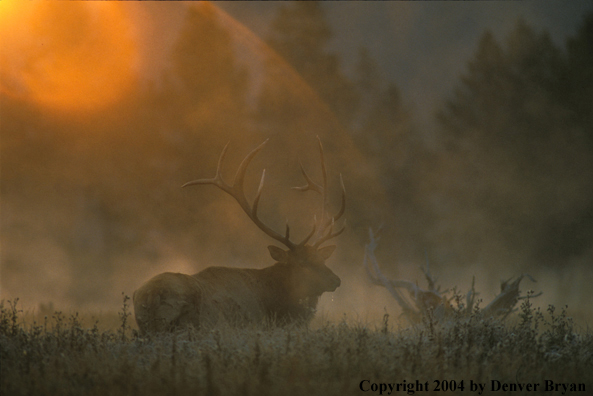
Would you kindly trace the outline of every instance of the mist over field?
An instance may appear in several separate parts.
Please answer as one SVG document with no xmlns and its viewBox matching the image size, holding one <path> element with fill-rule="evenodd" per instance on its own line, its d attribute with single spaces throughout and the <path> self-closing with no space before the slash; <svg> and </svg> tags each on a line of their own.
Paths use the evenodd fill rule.
<svg viewBox="0 0 593 396">
<path fill-rule="evenodd" d="M 187 181 L 214 176 L 220 151 L 230 141 L 222 176 L 230 183 L 242 158 L 266 139 L 270 140 L 250 165 L 245 185 L 249 199 L 254 198 L 263 168 L 266 176 L 259 214 L 270 227 L 282 232 L 287 221 L 296 240 L 304 238 L 320 211 L 319 196 L 290 189 L 304 184 L 299 162 L 316 181 L 321 178 L 317 135 L 325 147 L 330 193 L 330 211 L 339 209 L 339 175 L 343 175 L 347 196 L 347 231 L 334 241 L 339 246 L 327 265 L 343 279 L 340 289 L 322 296 L 319 313 L 330 319 L 377 320 L 387 311 L 396 318 L 401 311 L 385 289 L 370 284 L 362 264 L 369 228 L 381 231 L 377 258 L 388 278 L 424 282 L 419 267 L 428 262 L 443 288 L 470 289 L 473 275 L 485 304 L 498 293 L 500 281 L 528 273 L 539 282 L 523 281 L 522 290 L 544 291 L 534 304 L 569 306 L 569 313 L 589 324 L 593 271 L 593 9 L 588 2 L 578 2 L 568 11 L 549 2 L 537 13 L 528 5 L 455 2 L 444 10 L 455 21 L 463 21 L 468 30 L 453 27 L 456 22 L 435 24 L 435 4 L 395 2 L 372 24 L 383 4 L 368 2 L 343 5 L 307 2 L 239 4 L 109 3 L 59 3 L 4 7 L 4 19 L 16 11 L 22 20 L 3 24 L 0 34 L 11 39 L 0 51 L 0 201 L 0 299 L 19 298 L 28 310 L 52 303 L 56 308 L 113 311 L 121 305 L 121 292 L 131 295 L 148 278 L 165 271 L 193 273 L 214 265 L 259 269 L 274 263 L 265 247 L 272 243 L 246 216 L 234 200 L 213 186 L 180 187 Z M 500 22 L 494 29 L 488 15 Z"/>
</svg>

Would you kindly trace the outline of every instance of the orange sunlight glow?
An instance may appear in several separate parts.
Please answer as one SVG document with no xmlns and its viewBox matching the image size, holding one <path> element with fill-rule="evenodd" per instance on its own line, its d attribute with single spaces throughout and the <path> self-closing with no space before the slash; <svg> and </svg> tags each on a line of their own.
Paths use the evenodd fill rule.
<svg viewBox="0 0 593 396">
<path fill-rule="evenodd" d="M 131 23 L 122 6 L 116 2 L 40 2 L 13 0 L 0 0 L 0 94 L 34 103 L 51 110 L 68 113 L 77 112 L 95 112 L 115 103 L 132 88 L 137 76 L 138 53 L 134 40 Z"/>
</svg>

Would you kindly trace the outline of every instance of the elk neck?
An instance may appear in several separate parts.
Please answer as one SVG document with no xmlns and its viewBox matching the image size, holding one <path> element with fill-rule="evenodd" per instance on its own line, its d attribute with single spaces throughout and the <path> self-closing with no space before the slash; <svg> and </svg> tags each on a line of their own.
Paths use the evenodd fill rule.
<svg viewBox="0 0 593 396">
<path fill-rule="evenodd" d="M 265 287 L 261 289 L 267 292 L 260 297 L 266 311 L 270 317 L 275 317 L 277 320 L 289 322 L 296 319 L 308 321 L 313 317 L 318 302 L 319 296 L 303 296 L 298 287 L 298 281 L 295 280 L 294 270 L 290 264 L 276 262 L 274 265 L 255 271 L 259 271 L 260 280 Z"/>
</svg>

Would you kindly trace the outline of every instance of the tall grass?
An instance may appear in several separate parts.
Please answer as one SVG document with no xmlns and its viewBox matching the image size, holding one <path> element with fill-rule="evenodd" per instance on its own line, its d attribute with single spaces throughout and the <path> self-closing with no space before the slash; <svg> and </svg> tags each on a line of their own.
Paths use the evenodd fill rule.
<svg viewBox="0 0 593 396">
<path fill-rule="evenodd" d="M 420 325 L 403 329 L 393 329 L 386 314 L 381 325 L 342 322 L 321 324 L 315 328 L 260 326 L 238 329 L 225 326 L 210 330 L 189 330 L 155 336 L 141 337 L 129 325 L 128 300 L 124 297 L 119 329 L 100 331 L 97 322 L 91 327 L 82 326 L 78 314 L 67 316 L 56 313 L 42 323 L 23 323 L 17 301 L 1 302 L 0 307 L 0 394 L 5 395 L 343 395 L 377 394 L 385 387 L 383 394 L 389 393 L 389 383 L 394 386 L 392 394 L 479 394 L 470 390 L 470 384 L 484 383 L 487 395 L 495 380 L 501 383 L 541 384 L 537 389 L 524 394 L 553 394 L 545 391 L 546 382 L 582 384 L 587 391 L 567 394 L 593 394 L 593 336 L 590 331 L 577 331 L 564 309 L 559 313 L 551 306 L 546 313 L 534 308 L 526 299 L 513 325 L 481 317 L 479 310 L 472 317 L 438 323 L 428 318 Z M 443 392 L 444 380 L 448 390 L 455 385 L 458 390 Z M 438 383 L 442 391 L 434 390 Z"/>
</svg>

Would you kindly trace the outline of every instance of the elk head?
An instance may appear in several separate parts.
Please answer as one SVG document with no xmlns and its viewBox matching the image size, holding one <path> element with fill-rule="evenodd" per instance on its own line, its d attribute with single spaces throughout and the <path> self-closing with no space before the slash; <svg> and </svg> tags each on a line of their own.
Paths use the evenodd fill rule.
<svg viewBox="0 0 593 396">
<path fill-rule="evenodd" d="M 327 177 L 322 144 L 318 137 L 323 179 L 322 186 L 316 183 L 307 175 L 301 163 L 301 170 L 307 184 L 301 187 L 293 187 L 300 191 L 313 191 L 322 196 L 321 216 L 319 220 L 315 218 L 312 230 L 301 242 L 297 243 L 290 240 L 290 228 L 288 223 L 283 234 L 274 230 L 261 221 L 258 215 L 258 207 L 265 179 L 265 169 L 263 170 L 258 190 L 252 204 L 248 202 L 243 188 L 246 169 L 254 156 L 262 150 L 268 139 L 252 151 L 244 158 L 239 167 L 232 185 L 226 183 L 222 178 L 221 169 L 227 150 L 228 144 L 224 148 L 220 156 L 215 177 L 208 179 L 200 179 L 188 182 L 183 187 L 194 185 L 213 184 L 233 197 L 248 216 L 265 234 L 282 244 L 286 249 L 272 245 L 268 247 L 271 257 L 277 262 L 276 267 L 282 269 L 282 277 L 292 286 L 287 291 L 296 299 L 317 298 L 324 292 L 333 292 L 340 286 L 340 278 L 336 275 L 325 265 L 325 261 L 331 256 L 335 249 L 335 245 L 321 247 L 322 244 L 340 235 L 344 231 L 345 225 L 335 232 L 335 224 L 343 215 L 345 211 L 345 190 L 341 174 L 340 179 L 342 193 L 341 202 L 341 208 L 335 216 L 331 216 L 327 213 L 328 199 Z"/>
</svg>

